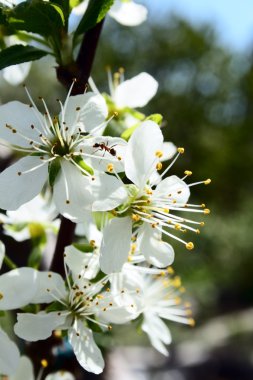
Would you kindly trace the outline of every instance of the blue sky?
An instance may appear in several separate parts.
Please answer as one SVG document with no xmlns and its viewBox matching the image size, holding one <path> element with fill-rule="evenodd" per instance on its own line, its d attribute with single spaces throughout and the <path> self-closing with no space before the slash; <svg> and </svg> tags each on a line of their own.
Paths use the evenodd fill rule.
<svg viewBox="0 0 253 380">
<path fill-rule="evenodd" d="M 252 46 L 253 46 L 253 0 L 169 0 L 143 0 L 141 2 L 147 5 L 150 11 L 150 17 L 163 9 L 182 15 L 191 21 L 196 24 L 207 21 L 211 22 L 216 28 L 219 40 L 223 44 L 235 50 L 243 51 Z"/>
</svg>

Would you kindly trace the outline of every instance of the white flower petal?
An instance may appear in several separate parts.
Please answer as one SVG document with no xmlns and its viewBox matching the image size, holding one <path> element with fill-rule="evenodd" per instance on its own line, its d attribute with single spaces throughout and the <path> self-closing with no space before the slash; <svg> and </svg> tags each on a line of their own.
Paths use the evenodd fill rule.
<svg viewBox="0 0 253 380">
<path fill-rule="evenodd" d="M 35 379 L 34 375 L 33 366 L 31 361 L 28 357 L 24 356 L 21 356 L 17 370 L 14 375 L 11 376 L 7 379 L 10 380 L 23 380 L 21 379 L 29 380 L 33 380 Z"/>
<path fill-rule="evenodd" d="M 128 1 L 116 0 L 113 5 L 110 9 L 108 13 L 108 14 L 118 22 L 123 25 L 128 26 L 136 26 L 142 23 L 147 19 L 147 15 L 148 13 L 147 8 L 140 4 L 137 4 L 132 1 Z"/>
<path fill-rule="evenodd" d="M 173 175 L 173 176 L 168 177 L 161 181 L 157 186 L 153 194 L 154 197 L 167 197 L 171 200 L 175 200 L 178 203 L 186 204 L 190 196 L 190 192 L 189 187 L 184 181 L 177 177 L 178 176 Z"/>
<path fill-rule="evenodd" d="M 52 296 L 55 295 L 59 298 L 64 299 L 67 295 L 63 278 L 57 273 L 49 272 L 39 272 L 38 270 L 37 275 L 37 289 L 31 301 L 31 303 L 49 303 L 54 301 L 56 299 Z"/>
<path fill-rule="evenodd" d="M 46 380 L 75 380 L 75 377 L 69 372 L 62 370 L 57 372 L 56 372 L 52 374 L 47 375 L 45 379 Z"/>
<path fill-rule="evenodd" d="M 86 0 L 84 0 L 77 6 L 73 8 L 69 16 L 68 23 L 68 32 L 69 34 L 73 32 L 74 32 L 82 18 L 88 6 L 88 1 Z"/>
<path fill-rule="evenodd" d="M 28 105 L 17 101 L 13 101 L 6 104 L 0 106 L 0 133 L 1 139 L 5 140 L 11 144 L 18 145 L 24 147 L 30 147 L 29 140 L 28 141 L 22 137 L 17 133 L 13 133 L 10 129 L 6 127 L 6 124 L 12 127 L 32 141 L 40 141 L 39 134 L 36 130 L 31 128 L 31 125 L 33 125 L 42 132 L 40 124 L 37 118 L 42 118 L 42 115 Z"/>
<path fill-rule="evenodd" d="M 126 150 L 125 165 L 125 171 L 128 178 L 142 190 L 154 170 L 158 161 L 156 154 L 157 151 L 161 150 L 163 141 L 163 136 L 159 126 L 155 123 L 151 121 L 145 121 L 135 130 L 130 139 Z"/>
<path fill-rule="evenodd" d="M 17 86 L 23 82 L 29 74 L 32 62 L 25 62 L 25 63 L 14 65 L 8 67 L 3 69 L 3 78 L 10 84 L 14 86 Z"/>
<path fill-rule="evenodd" d="M 14 374 L 18 366 L 20 356 L 19 351 L 16 345 L 13 341 L 11 341 L 7 334 L 1 329 L 0 330 L 0 374 L 9 375 Z"/>
<path fill-rule="evenodd" d="M 7 210 L 14 210 L 18 209 L 21 205 L 29 201 L 35 197 L 41 191 L 46 180 L 48 175 L 48 165 L 46 164 L 38 168 L 27 173 L 24 173 L 20 175 L 18 173 L 32 169 L 41 164 L 41 160 L 37 157 L 28 156 L 21 159 L 16 163 L 9 167 L 0 174 L 0 208 Z"/>
<path fill-rule="evenodd" d="M 66 107 L 64 119 L 63 121 L 66 122 L 66 125 L 69 129 L 69 133 L 73 132 L 79 128 L 83 131 L 87 132 L 91 132 L 95 128 L 102 124 L 105 120 L 108 114 L 108 111 L 106 103 L 103 97 L 92 92 L 89 92 L 81 95 L 71 96 L 64 107 Z M 62 113 L 59 118 L 63 118 Z"/>
<path fill-rule="evenodd" d="M 93 200 L 93 196 L 91 192 L 90 185 L 90 179 L 82 174 L 74 165 L 68 162 L 64 161 L 61 164 L 61 171 L 58 175 L 54 184 L 53 199 L 56 207 L 62 215 L 71 220 L 77 222 L 77 221 L 82 222 L 85 218 L 85 212 L 91 209 L 91 205 Z"/>
<path fill-rule="evenodd" d="M 100 262 L 101 270 L 105 273 L 109 274 L 115 272 L 120 272 L 124 263 L 127 261 L 128 254 L 130 250 L 132 231 L 132 221 L 130 217 L 125 217 L 121 218 L 115 218 L 109 221 L 103 231 L 103 238 L 101 246 L 101 251 Z"/>
<path fill-rule="evenodd" d="M 100 173 L 96 175 L 95 180 L 91 183 L 92 191 L 95 200 L 92 206 L 92 211 L 105 211 L 112 210 L 127 200 L 128 195 L 126 190 L 124 184 L 115 177 L 110 175 Z"/>
<path fill-rule="evenodd" d="M 75 277 L 81 274 L 85 279 L 90 279 L 94 278 L 97 274 L 99 270 L 99 255 L 95 252 L 82 252 L 73 246 L 69 246 L 65 248 L 65 256 L 64 258 L 65 262 Z"/>
<path fill-rule="evenodd" d="M 177 147 L 171 142 L 164 142 L 162 146 L 162 149 L 163 155 L 160 160 L 162 162 L 169 160 L 177 153 Z"/>
<path fill-rule="evenodd" d="M 7 215 L 8 219 L 4 221 L 12 224 L 21 223 L 29 223 L 33 222 L 40 223 L 46 223 L 52 221 L 58 214 L 53 204 L 54 203 L 48 203 L 45 198 L 43 198 L 40 194 L 30 201 L 24 204 L 18 209 L 14 211 L 7 211 Z"/>
<path fill-rule="evenodd" d="M 154 314 L 150 313 L 145 313 L 144 316 L 144 321 L 142 325 L 142 330 L 147 333 L 152 345 L 160 352 L 166 356 L 168 355 L 168 352 L 164 344 L 170 344 L 172 339 L 171 338 L 170 330 L 168 328 L 162 320 Z"/>
<path fill-rule="evenodd" d="M 12 226 L 5 225 L 3 226 L 5 235 L 12 237 L 14 239 L 19 242 L 29 239 L 30 239 L 30 232 L 28 226 L 24 226 L 24 227 L 22 230 L 18 231 L 13 230 L 12 227 Z"/>
<path fill-rule="evenodd" d="M 0 269 L 1 269 L 5 254 L 5 246 L 1 240 L 0 242 Z"/>
<path fill-rule="evenodd" d="M 141 229 L 141 231 L 138 235 L 138 242 L 140 251 L 144 256 L 147 261 L 151 264 L 157 267 L 162 268 L 172 264 L 174 260 L 174 250 L 172 246 L 168 243 L 161 240 L 161 234 L 159 233 L 148 224 L 145 222 Z"/>
<path fill-rule="evenodd" d="M 93 338 L 93 334 L 91 330 L 85 327 L 81 321 L 76 321 L 74 327 L 70 328 L 68 333 L 69 341 L 72 346 L 77 359 L 80 365 L 86 370 L 93 373 L 98 374 L 102 372 L 104 367 L 104 361 L 101 352 L 95 342 Z"/>
<path fill-rule="evenodd" d="M 35 341 L 42 340 L 46 339 L 50 337 L 54 329 L 55 329 L 65 323 L 66 315 L 61 315 L 57 312 L 52 312 L 47 314 L 43 312 L 37 314 L 25 313 L 17 313 L 17 322 L 14 326 L 14 331 L 17 336 L 25 340 L 30 341 Z"/>
<path fill-rule="evenodd" d="M 23 307 L 30 303 L 36 292 L 37 288 L 37 271 L 31 268 L 24 267 L 24 268 L 15 269 L 0 276 L 0 310 L 11 310 Z"/>
<path fill-rule="evenodd" d="M 118 108 L 131 107 L 129 108 L 143 107 L 154 97 L 157 91 L 158 87 L 158 83 L 152 76 L 144 72 L 130 79 L 123 82 L 116 87 L 115 92 L 113 96 L 113 100 L 114 100 Z"/>
<path fill-rule="evenodd" d="M 83 144 L 80 144 L 80 148 L 87 154 L 93 157 L 87 157 L 87 162 L 90 162 L 92 167 L 96 170 L 104 172 L 107 171 L 108 164 L 113 164 L 113 168 L 116 173 L 124 171 L 124 160 L 127 143 L 126 141 L 120 138 L 116 137 L 100 136 L 96 136 L 96 137 L 85 140 Z"/>
</svg>

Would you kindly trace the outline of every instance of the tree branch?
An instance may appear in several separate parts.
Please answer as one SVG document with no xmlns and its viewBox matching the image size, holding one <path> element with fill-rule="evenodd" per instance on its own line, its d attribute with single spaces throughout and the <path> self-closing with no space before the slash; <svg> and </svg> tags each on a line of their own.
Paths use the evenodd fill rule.
<svg viewBox="0 0 253 380">
<path fill-rule="evenodd" d="M 75 64 L 63 67 L 59 66 L 57 69 L 57 78 L 65 87 L 69 88 L 72 83 L 74 77 L 77 80 L 72 90 L 72 95 L 83 94 L 87 85 L 88 79 L 90 75 L 95 56 L 97 46 L 104 20 L 99 23 L 96 26 L 88 31 L 84 36 L 81 44 L 79 53 Z M 72 243 L 75 229 L 75 224 L 66 218 L 62 217 L 53 259 L 51 265 L 51 270 L 64 275 L 63 253 L 66 246 Z"/>
</svg>

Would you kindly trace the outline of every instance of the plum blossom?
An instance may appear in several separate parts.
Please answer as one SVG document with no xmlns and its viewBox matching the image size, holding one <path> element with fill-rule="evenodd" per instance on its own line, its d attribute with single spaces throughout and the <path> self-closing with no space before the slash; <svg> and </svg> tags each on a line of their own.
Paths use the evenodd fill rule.
<svg viewBox="0 0 253 380">
<path fill-rule="evenodd" d="M 0 219 L 3 224 L 4 231 L 6 235 L 13 237 L 16 241 L 22 241 L 33 237 L 44 232 L 57 232 L 59 225 L 59 219 L 55 220 L 58 214 L 58 213 L 53 204 L 49 202 L 47 202 L 45 198 L 39 195 L 27 203 L 22 205 L 21 207 L 14 211 L 7 211 L 6 215 L 1 215 Z"/>
<path fill-rule="evenodd" d="M 144 22 L 147 18 L 147 16 L 148 12 L 146 7 L 140 4 L 139 4 L 132 0 L 116 0 L 110 9 L 108 13 L 108 14 L 118 22 L 123 25 L 128 26 L 135 26 L 139 25 Z"/>
<path fill-rule="evenodd" d="M 106 273 L 117 272 L 121 270 L 122 266 L 127 259 L 130 248 L 133 230 L 138 239 L 139 248 L 150 264 L 160 267 L 170 266 L 174 259 L 174 250 L 170 244 L 162 241 L 162 234 L 183 243 L 188 250 L 194 249 L 194 244 L 178 237 L 174 232 L 178 231 L 183 232 L 189 230 L 199 234 L 200 230 L 194 226 L 203 225 L 203 222 L 199 222 L 176 215 L 180 212 L 187 212 L 207 214 L 211 212 L 202 205 L 189 204 L 190 187 L 199 183 L 210 184 L 210 179 L 189 185 L 183 180 L 192 172 L 186 171 L 182 179 L 174 175 L 162 179 L 182 152 L 184 148 L 178 148 L 178 154 L 161 175 L 158 184 L 156 179 L 152 183 L 153 174 L 162 169 L 162 164 L 160 160 L 162 156 L 163 138 L 162 133 L 158 125 L 151 121 L 145 121 L 133 133 L 128 144 L 125 157 L 125 171 L 127 178 L 133 183 L 127 186 L 129 194 L 128 201 L 113 211 L 114 218 L 110 220 L 103 230 L 103 237 L 101 247 L 101 256 L 100 263 L 102 271 Z"/>
<path fill-rule="evenodd" d="M 137 75 L 130 79 L 126 80 L 124 78 L 124 72 L 121 68 L 118 73 L 115 73 L 113 78 L 108 70 L 108 75 L 110 94 L 112 99 L 115 104 L 117 111 L 122 109 L 126 107 L 133 108 L 144 107 L 155 95 L 157 91 L 158 87 L 158 83 L 149 73 L 143 72 Z"/>
<path fill-rule="evenodd" d="M 22 272 L 22 276 L 15 282 L 15 286 L 24 286 L 24 276 L 28 280 L 33 283 L 32 289 L 25 289 L 22 295 L 22 301 L 18 299 L 17 294 L 12 286 L 13 278 L 16 273 L 10 272 L 0 277 L 0 293 L 3 297 L 0 300 L 0 310 L 16 308 L 28 303 L 51 303 L 54 311 L 50 311 L 50 307 L 45 311 L 41 311 L 37 314 L 25 313 L 18 313 L 17 318 L 17 322 L 14 327 L 14 331 L 19 337 L 29 341 L 35 341 L 49 338 L 55 329 L 68 331 L 68 339 L 81 366 L 88 371 L 93 372 L 97 374 L 102 372 L 104 363 L 101 353 L 93 337 L 92 331 L 89 327 L 89 322 L 95 323 L 103 329 L 111 329 L 111 325 L 103 322 L 99 316 L 101 313 L 106 317 L 107 311 L 110 316 L 110 323 L 124 323 L 132 319 L 136 316 L 136 308 L 134 302 L 134 296 L 129 298 L 128 303 L 122 304 L 121 297 L 122 288 L 118 294 L 112 293 L 106 285 L 108 281 L 107 276 L 96 282 L 91 282 L 82 276 L 81 271 L 76 272 L 72 271 L 72 278 L 70 278 L 66 267 L 66 271 L 67 289 L 63 279 L 55 273 L 41 272 L 36 271 L 30 268 L 21 268 Z M 113 310 L 113 316 L 109 314 Z M 71 261 L 71 255 L 68 261 Z"/>
<path fill-rule="evenodd" d="M 53 189 L 53 200 L 58 211 L 68 218 L 75 220 L 84 218 L 85 211 L 90 210 L 94 200 L 103 201 L 104 197 L 111 199 L 113 205 L 119 204 L 126 196 L 122 183 L 116 177 L 105 174 L 103 169 L 107 170 L 107 166 L 114 162 L 117 166 L 122 157 L 118 156 L 115 147 L 112 155 L 111 147 L 110 137 L 105 137 L 106 144 L 101 145 L 101 139 L 96 143 L 95 135 L 102 133 L 107 123 L 106 118 L 108 113 L 106 105 L 102 96 L 91 93 L 74 96 L 70 96 L 74 81 L 63 106 L 60 100 L 61 112 L 58 117 L 51 117 L 43 97 L 41 100 L 45 108 L 45 115 L 39 112 L 27 90 L 28 96 L 31 102 L 30 106 L 16 101 L 0 106 L 0 118 L 1 138 L 9 143 L 14 150 L 20 151 L 27 155 L 0 174 L 0 207 L 6 210 L 15 210 L 35 197 L 43 188 L 48 180 Z M 101 172 L 94 172 L 89 159 L 107 162 L 106 168 L 102 167 Z M 85 151 L 91 148 L 91 153 Z M 104 151 L 101 158 L 101 149 Z M 101 192 L 101 186 L 105 190 Z"/>
</svg>

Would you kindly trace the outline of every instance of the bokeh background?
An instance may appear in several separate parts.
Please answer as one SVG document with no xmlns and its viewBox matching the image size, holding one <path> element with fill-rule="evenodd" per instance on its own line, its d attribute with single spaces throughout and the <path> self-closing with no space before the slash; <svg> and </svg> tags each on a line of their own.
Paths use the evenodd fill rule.
<svg viewBox="0 0 253 380">
<path fill-rule="evenodd" d="M 185 148 L 185 153 L 172 169 L 171 174 L 183 174 L 185 169 L 193 171 L 192 180 L 211 178 L 213 184 L 194 188 L 192 203 L 205 203 L 212 211 L 200 236 L 194 236 L 196 249 L 188 253 L 180 244 L 176 248 L 175 272 L 180 275 L 186 290 L 186 297 L 191 301 L 196 322 L 195 328 L 169 323 L 173 337 L 169 358 L 164 358 L 148 346 L 146 338 L 130 329 L 120 328 L 111 340 L 105 342 L 110 348 L 107 355 L 108 367 L 105 376 L 106 380 L 144 380 L 149 379 L 170 380 L 253 380 L 253 374 L 253 203 L 253 157 L 252 153 L 253 123 L 253 6 L 250 0 L 238 3 L 234 1 L 188 0 L 149 0 L 141 2 L 149 7 L 149 21 L 136 28 L 125 28 L 109 18 L 106 22 L 97 54 L 93 74 L 97 87 L 102 91 L 108 91 L 105 67 L 110 64 L 113 72 L 123 66 L 126 71 L 126 78 L 130 78 L 142 71 L 148 72 L 159 81 L 159 90 L 156 96 L 143 111 L 148 114 L 158 112 L 164 115 L 163 132 L 167 140 Z M 56 97 L 64 98 L 65 92 L 56 80 L 53 61 L 43 59 L 34 64 L 26 83 L 34 96 L 44 95 L 51 109 L 57 110 Z M 14 88 L 0 80 L 0 99 L 2 103 L 15 99 L 26 101 L 22 87 Z"/>
</svg>

